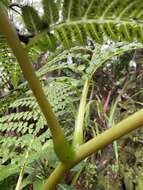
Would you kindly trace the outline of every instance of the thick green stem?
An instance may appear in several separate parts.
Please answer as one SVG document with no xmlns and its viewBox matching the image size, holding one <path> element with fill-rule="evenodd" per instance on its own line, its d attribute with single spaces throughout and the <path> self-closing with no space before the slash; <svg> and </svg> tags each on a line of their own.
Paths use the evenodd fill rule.
<svg viewBox="0 0 143 190">
<path fill-rule="evenodd" d="M 27 53 L 20 42 L 20 41 L 14 28 L 10 22 L 9 20 L 4 6 L 0 2 L 0 31 L 6 38 L 14 53 L 23 72 L 24 76 L 27 80 L 31 89 L 32 89 L 34 95 L 46 119 L 49 127 L 51 131 L 53 139 L 55 151 L 57 155 L 61 161 L 67 163 L 71 161 L 69 160 L 72 160 L 74 156 L 74 152 L 73 150 L 67 141 L 61 128 L 57 119 L 54 114 L 50 105 L 50 104 L 47 99 L 40 83 L 31 64 Z"/>
<path fill-rule="evenodd" d="M 60 163 L 57 167 L 47 180 L 47 182 L 46 182 L 44 187 L 43 190 L 55 190 L 55 189 L 57 185 L 61 180 L 64 176 L 66 172 L 67 171 L 68 171 L 71 166 L 71 165 L 68 167 L 61 163 L 61 165 Z"/>
<path fill-rule="evenodd" d="M 123 120 L 117 124 L 91 140 L 84 144 L 80 146 L 79 150 L 78 151 L 75 159 L 77 163 L 84 159 L 85 158 L 93 153 L 98 151 L 99 150 L 103 148 L 115 140 L 116 140 L 134 130 L 138 128 L 143 126 L 143 109 L 140 110 L 127 118 Z"/>
<path fill-rule="evenodd" d="M 90 83 L 89 77 L 85 82 L 81 97 L 80 102 L 79 108 L 76 121 L 75 124 L 75 129 L 73 139 L 73 147 L 77 147 L 81 144 L 82 144 L 84 140 L 83 139 L 83 134 L 84 118 L 86 106 L 87 97 L 89 86 L 89 81 Z"/>
<path fill-rule="evenodd" d="M 126 119 L 122 121 L 116 125 L 112 127 L 106 131 L 99 135 L 94 138 L 86 143 L 82 145 L 78 148 L 77 153 L 73 162 L 67 167 L 63 165 L 58 166 L 51 175 L 47 181 L 44 190 L 54 190 L 55 187 L 60 181 L 63 177 L 64 176 L 64 172 L 68 171 L 71 168 L 90 155 L 97 152 L 99 150 L 103 148 L 114 141 L 134 130 L 138 128 L 143 126 L 143 109 L 141 109 L 141 110 L 130 116 Z M 53 183 L 54 185 L 51 184 Z"/>
</svg>

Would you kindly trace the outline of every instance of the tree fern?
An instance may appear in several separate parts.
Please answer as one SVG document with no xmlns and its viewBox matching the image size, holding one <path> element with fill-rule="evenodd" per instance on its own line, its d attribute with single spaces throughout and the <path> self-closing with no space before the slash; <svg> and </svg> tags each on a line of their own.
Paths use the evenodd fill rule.
<svg viewBox="0 0 143 190">
<path fill-rule="evenodd" d="M 54 50 L 60 41 L 67 49 L 78 44 L 84 45 L 92 39 L 97 42 L 101 42 L 108 38 L 119 41 L 121 40 L 130 41 L 142 41 L 142 13 L 140 8 L 136 7 L 136 3 L 140 2 L 137 0 L 129 3 L 129 0 L 125 0 L 124 2 L 105 0 L 104 1 L 88 0 L 83 1 L 73 0 L 68 1 L 64 0 L 61 9 L 62 11 L 61 18 L 57 17 L 60 15 L 57 9 L 55 1 L 43 1 L 44 12 L 43 21 L 34 8 L 26 6 L 21 9 L 27 9 L 23 16 L 26 25 L 29 32 L 38 34 L 34 40 L 36 41 L 41 38 L 41 31 L 42 35 L 46 35 L 48 42 L 46 47 L 50 50 Z M 31 147 L 31 150 L 36 152 L 38 147 L 42 148 L 43 145 L 50 136 L 49 131 L 44 129 L 44 132 L 41 130 L 45 127 L 46 123 L 37 104 L 32 96 L 29 90 L 26 94 L 25 92 L 26 97 L 21 97 L 10 105 L 9 109 L 13 110 L 17 113 L 6 113 L 0 120 L 0 125 L 1 163 L 11 162 L 16 163 L 18 160 L 19 166 L 23 158 L 23 154 L 29 146 L 29 142 L 31 138 L 35 138 L 35 143 L 37 147 Z M 44 89 L 59 120 L 65 128 L 71 124 L 73 120 L 74 102 L 74 97 L 76 93 L 72 88 L 71 82 L 70 84 L 65 79 L 69 79 L 69 77 L 50 77 L 50 80 L 45 80 L 42 78 L 45 74 L 47 79 L 48 77 L 47 73 L 65 68 L 70 69 L 76 73 L 74 65 L 68 66 L 68 56 L 75 61 L 74 62 L 83 63 L 83 60 L 89 63 L 89 68 L 87 64 L 84 69 L 85 73 L 82 72 L 83 76 L 81 82 L 87 77 L 91 77 L 97 69 L 114 56 L 119 55 L 128 50 L 142 47 L 142 44 L 136 43 L 130 45 L 120 43 L 102 52 L 101 46 L 94 51 L 92 48 L 90 49 L 93 59 L 90 61 L 90 53 L 88 58 L 78 52 L 78 58 L 70 53 L 66 54 L 63 53 L 63 57 L 59 57 L 49 64 L 49 62 L 36 72 L 43 82 Z M 30 19 L 24 18 L 27 11 Z M 49 8 L 49 12 L 47 14 L 45 6 Z M 136 8 L 135 12 L 132 8 Z M 66 121 L 62 119 L 66 117 Z M 64 78 L 64 83 L 61 82 Z M 3 154 L 4 149 L 6 153 Z M 39 43 L 42 44 L 43 40 Z M 98 10 L 95 12 L 92 10 Z"/>
<path fill-rule="evenodd" d="M 10 114 L 7 114 L 0 118 L 0 122 L 1 142 L 2 148 L 7 147 L 7 151 L 10 151 L 10 147 L 15 147 L 14 149 L 21 144 L 24 146 L 28 146 L 25 143 L 25 138 L 29 136 L 26 135 L 38 135 L 38 138 L 42 144 L 50 135 L 48 131 L 44 129 L 46 123 L 36 102 L 30 91 L 27 91 L 24 97 L 22 96 L 9 105 L 9 109 L 11 110 Z M 74 102 L 78 100 L 77 92 L 76 88 L 78 83 L 77 84 L 78 79 L 73 79 L 65 76 L 56 78 L 51 76 L 47 81 L 43 81 L 44 89 L 47 95 L 47 96 L 51 103 L 54 111 L 59 119 L 59 120 L 64 127 L 67 134 L 71 133 L 71 129 L 67 128 L 67 126 L 72 126 L 76 111 L 74 106 Z M 100 45 L 96 50 L 90 50 L 90 54 L 92 51 L 93 58 L 91 62 L 89 57 L 87 66 L 85 60 L 84 62 L 85 66 L 84 75 L 82 74 L 84 82 L 84 77 L 89 77 L 100 67 L 106 62 L 114 56 L 118 55 L 123 54 L 123 52 L 138 48 L 142 48 L 142 44 L 138 43 L 127 44 L 122 43 L 114 44 L 109 48 L 102 50 Z M 58 67 L 59 62 L 64 60 L 67 61 L 69 55 L 66 51 L 64 52 L 60 52 L 55 56 L 55 60 L 49 57 L 49 60 L 53 61 L 54 65 Z M 84 54 L 79 54 L 81 48 L 74 48 L 75 53 L 74 54 L 75 61 L 84 61 Z M 39 77 L 42 77 L 48 73 L 48 68 L 46 64 L 37 72 L 39 75 Z M 75 60 L 77 54 L 77 58 L 83 58 Z M 12 113 L 12 110 L 16 111 L 16 113 Z M 13 144 L 16 140 L 18 144 Z M 14 158 L 15 152 L 12 157 Z M 81 78 L 79 78 L 81 84 Z M 63 119 L 66 118 L 66 120 Z"/>
</svg>

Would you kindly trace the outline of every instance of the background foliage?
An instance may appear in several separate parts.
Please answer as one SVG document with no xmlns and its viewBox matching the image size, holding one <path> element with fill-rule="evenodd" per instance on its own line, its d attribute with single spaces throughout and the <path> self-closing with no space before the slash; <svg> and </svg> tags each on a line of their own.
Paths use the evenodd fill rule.
<svg viewBox="0 0 143 190">
<path fill-rule="evenodd" d="M 44 14 L 37 12 L 33 3 L 3 1 L 9 8 L 9 14 L 15 26 L 16 26 L 15 20 L 19 22 L 19 37 L 24 43 L 37 74 L 43 86 L 47 96 L 70 142 L 72 137 L 73 129 L 83 85 L 86 78 L 92 76 L 86 108 L 84 137 L 86 141 L 97 135 L 129 115 L 142 107 L 142 99 L 143 95 L 142 84 L 143 80 L 142 76 L 143 66 L 142 44 L 135 41 L 143 42 L 142 33 L 142 6 L 138 6 L 139 0 L 130 1 L 126 0 L 122 2 L 118 0 L 113 1 L 107 0 L 103 1 L 89 0 L 81 1 L 77 0 L 63 1 L 43 1 L 42 2 Z M 20 70 L 11 50 L 8 46 L 3 36 L 0 36 L 0 87 L 0 168 L 1 172 L 0 177 L 0 189 L 14 189 L 16 184 L 21 167 L 25 166 L 25 171 L 23 183 L 23 189 L 32 189 L 37 190 L 41 189 L 44 181 L 55 167 L 58 161 L 54 152 L 50 133 L 43 116 Z M 143 166 L 143 154 L 142 150 L 143 136 L 143 131 L 140 129 L 125 137 L 119 141 L 114 143 L 103 150 L 85 160 L 66 175 L 63 181 L 58 188 L 61 189 L 83 189 L 87 190 L 96 189 L 125 189 L 130 190 L 135 189 L 140 190 L 142 187 L 143 176 L 142 172 Z"/>
</svg>

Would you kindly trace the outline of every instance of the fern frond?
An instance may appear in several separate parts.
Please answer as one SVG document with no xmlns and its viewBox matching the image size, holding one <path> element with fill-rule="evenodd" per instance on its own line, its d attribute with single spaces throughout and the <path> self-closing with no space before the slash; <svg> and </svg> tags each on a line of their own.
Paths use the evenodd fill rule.
<svg viewBox="0 0 143 190">
<path fill-rule="evenodd" d="M 86 44 L 88 39 L 91 39 L 99 43 L 103 42 L 106 38 L 111 39 L 117 41 L 123 41 L 132 42 L 134 41 L 143 42 L 143 36 L 142 32 L 143 28 L 143 16 L 142 9 L 143 7 L 139 0 L 126 0 L 122 1 L 118 0 L 103 0 L 105 1 L 97 0 L 83 0 L 85 1 L 77 0 L 64 0 L 62 5 L 62 11 L 59 23 L 53 21 L 53 15 L 48 15 L 51 19 L 52 24 L 50 24 L 48 31 L 54 35 L 58 42 L 62 43 L 64 47 L 69 48 L 78 44 L 82 45 Z M 61 8 L 59 8 L 59 13 L 61 10 Z M 45 9 L 46 12 L 49 9 Z M 51 2 L 50 0 L 46 2 Z M 56 13 L 57 15 L 57 10 Z"/>
<path fill-rule="evenodd" d="M 143 44 L 141 43 L 136 43 L 136 42 L 128 44 L 128 43 L 119 42 L 119 43 L 112 44 L 108 49 L 102 49 L 101 46 L 100 46 L 96 48 L 94 53 L 93 60 L 91 61 L 89 66 L 86 71 L 89 76 L 93 76 L 91 75 L 95 73 L 94 72 L 100 67 L 104 65 L 102 64 L 108 63 L 106 62 L 112 58 L 112 57 L 121 55 L 125 52 L 140 48 L 143 48 Z"/>
<path fill-rule="evenodd" d="M 56 2 L 52 0 L 42 0 L 43 7 L 44 11 L 44 15 L 43 16 L 45 21 L 49 24 L 53 24 L 57 22 L 59 18 L 58 6 Z"/>
<path fill-rule="evenodd" d="M 16 60 L 11 49 L 9 47 L 5 39 L 1 34 L 0 37 L 0 71 L 2 72 L 0 80 L 0 88 L 8 87 L 6 88 L 9 89 L 17 87 L 18 84 L 20 79 L 21 71 L 20 73 L 20 68 L 16 62 Z"/>
<path fill-rule="evenodd" d="M 73 71 L 75 73 L 82 74 L 81 65 L 79 65 L 79 61 L 84 62 L 84 64 L 89 63 L 88 54 L 90 58 L 90 55 L 88 53 L 85 55 L 84 56 L 83 52 L 88 52 L 92 53 L 92 49 L 91 51 L 90 47 L 85 48 L 79 47 L 74 47 L 73 49 L 72 47 L 70 51 L 66 50 L 63 51 L 58 53 L 57 55 L 53 57 L 54 56 L 48 57 L 48 59 L 46 61 L 47 63 L 37 71 L 37 75 L 40 77 L 41 77 L 46 74 L 50 72 L 52 72 L 58 70 L 65 70 L 67 69 Z M 70 59 L 75 60 L 71 63 L 73 64 L 68 64 L 68 59 Z"/>
<path fill-rule="evenodd" d="M 80 7 L 81 0 L 64 0 L 63 5 L 63 16 L 64 20 L 70 20 L 75 18 L 76 20 L 79 16 L 80 18 L 80 11 L 81 5 Z"/>
<path fill-rule="evenodd" d="M 38 14 L 38 13 L 34 8 L 27 5 L 28 6 L 23 6 L 22 9 L 22 17 L 27 28 L 30 33 L 35 34 L 39 33 L 43 28 L 43 23 L 39 15 Z"/>
<path fill-rule="evenodd" d="M 45 50 L 46 52 L 48 48 L 49 51 L 53 51 L 51 52 L 55 51 L 55 50 L 57 46 L 57 41 L 56 37 L 52 34 L 50 33 L 44 32 L 42 33 L 37 35 L 37 36 L 30 40 L 29 45 L 28 43 L 28 47 L 29 49 L 32 45 L 32 47 L 36 47 L 36 48 L 45 52 Z"/>
<path fill-rule="evenodd" d="M 9 110 L 16 112 L 17 113 L 10 113 L 1 117 L 0 120 L 0 142 L 1 146 L 0 151 L 0 156 L 2 159 L 2 163 L 9 159 L 14 161 L 16 159 L 15 156 L 17 153 L 17 149 L 20 155 L 26 151 L 29 144 L 29 139 L 35 136 L 36 139 L 38 139 L 39 143 L 45 143 L 46 140 L 50 138 L 49 128 L 48 130 L 47 124 L 35 99 L 29 90 L 25 95 L 25 97 L 20 97 L 16 100 L 9 106 Z M 74 105 L 76 93 L 75 88 L 72 88 L 71 83 L 61 81 L 57 79 L 56 80 L 50 81 L 50 85 L 45 85 L 44 90 L 46 94 L 52 105 L 54 111 L 59 119 L 60 122 L 63 126 L 65 130 L 67 135 L 71 134 L 71 130 L 70 126 L 72 126 L 72 122 L 74 118 L 75 107 Z M 5 157 L 3 153 L 4 147 L 7 157 Z"/>
</svg>

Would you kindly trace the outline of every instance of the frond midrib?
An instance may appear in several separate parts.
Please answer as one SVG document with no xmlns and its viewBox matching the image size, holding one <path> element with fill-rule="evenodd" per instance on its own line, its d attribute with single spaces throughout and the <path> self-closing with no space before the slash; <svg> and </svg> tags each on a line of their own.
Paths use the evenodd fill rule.
<svg viewBox="0 0 143 190">
<path fill-rule="evenodd" d="M 84 24 L 82 25 L 87 24 L 118 24 L 125 25 L 127 24 L 132 25 L 143 26 L 143 20 L 139 20 L 127 19 L 123 19 L 115 18 L 117 19 L 111 18 L 113 19 L 109 18 L 110 19 L 106 18 L 92 19 L 88 19 L 82 18 L 84 19 L 74 20 L 67 20 L 62 23 L 56 24 L 50 27 L 50 29 L 51 31 L 62 27 L 71 25 Z"/>
</svg>

